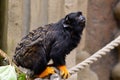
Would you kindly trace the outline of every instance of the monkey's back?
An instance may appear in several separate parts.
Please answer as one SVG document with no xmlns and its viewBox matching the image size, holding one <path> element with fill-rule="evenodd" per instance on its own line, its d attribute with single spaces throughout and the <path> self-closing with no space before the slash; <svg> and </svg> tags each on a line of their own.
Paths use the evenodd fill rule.
<svg viewBox="0 0 120 80">
<path fill-rule="evenodd" d="M 45 57 L 41 55 L 44 54 L 44 49 L 43 51 L 44 47 L 42 46 L 43 42 L 44 38 L 45 38 L 46 34 L 49 30 L 49 27 L 53 25 L 51 24 L 49 24 L 42 27 L 40 27 L 28 33 L 29 34 L 22 38 L 22 40 L 18 44 L 15 50 L 15 54 L 13 59 L 17 65 L 19 65 L 23 67 L 30 68 L 30 70 L 33 66 L 33 62 L 34 63 L 38 61 L 43 57 Z M 34 42 L 38 40 L 39 38 L 39 41 L 37 43 L 33 44 Z M 43 54 L 40 54 L 41 53 Z M 39 56 L 40 55 L 42 56 Z"/>
</svg>

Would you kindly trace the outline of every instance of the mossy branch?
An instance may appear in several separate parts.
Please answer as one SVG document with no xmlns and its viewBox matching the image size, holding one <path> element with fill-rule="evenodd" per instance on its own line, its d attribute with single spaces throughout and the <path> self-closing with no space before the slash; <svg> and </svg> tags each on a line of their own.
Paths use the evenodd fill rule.
<svg viewBox="0 0 120 80">
<path fill-rule="evenodd" d="M 19 74 L 21 77 L 21 73 L 23 75 L 24 74 L 26 74 L 22 72 L 19 68 L 12 60 L 4 51 L 0 49 L 0 53 L 1 57 L 2 57 L 8 60 L 9 64 L 10 65 L 14 66 L 19 77 Z M 28 76 L 27 79 L 27 80 L 31 80 Z"/>
</svg>

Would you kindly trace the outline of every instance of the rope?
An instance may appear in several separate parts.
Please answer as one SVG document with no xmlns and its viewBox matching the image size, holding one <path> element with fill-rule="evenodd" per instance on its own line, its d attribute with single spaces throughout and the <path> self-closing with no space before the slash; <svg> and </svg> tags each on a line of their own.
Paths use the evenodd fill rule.
<svg viewBox="0 0 120 80">
<path fill-rule="evenodd" d="M 104 47 L 98 51 L 88 58 L 82 62 L 73 67 L 74 68 L 69 69 L 69 73 L 72 75 L 78 72 L 78 71 L 83 69 L 93 63 L 99 59 L 97 58 L 101 58 L 104 54 L 105 55 L 109 52 L 116 47 L 120 45 L 120 36 L 119 36 L 114 40 L 112 41 Z"/>
</svg>

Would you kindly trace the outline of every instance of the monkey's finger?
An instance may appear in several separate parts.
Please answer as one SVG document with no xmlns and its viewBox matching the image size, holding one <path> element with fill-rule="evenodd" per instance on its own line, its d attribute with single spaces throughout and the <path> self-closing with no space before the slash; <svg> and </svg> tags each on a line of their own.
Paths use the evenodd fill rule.
<svg viewBox="0 0 120 80">
<path fill-rule="evenodd" d="M 63 70 L 61 73 L 61 77 L 62 76 L 65 74 Z"/>
<path fill-rule="evenodd" d="M 63 77 L 63 79 L 66 79 L 68 75 L 69 74 L 64 74 Z"/>
<path fill-rule="evenodd" d="M 63 75 L 62 73 L 62 78 L 65 79 L 69 78 L 70 76 L 70 74 L 68 73 L 64 73 Z"/>
</svg>

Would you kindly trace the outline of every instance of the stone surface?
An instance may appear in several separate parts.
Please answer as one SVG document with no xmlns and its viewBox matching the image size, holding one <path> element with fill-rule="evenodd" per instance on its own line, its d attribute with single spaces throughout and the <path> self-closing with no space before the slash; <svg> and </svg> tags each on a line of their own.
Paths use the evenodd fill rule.
<svg viewBox="0 0 120 80">
<path fill-rule="evenodd" d="M 8 49 L 6 47 L 7 43 L 6 45 L 6 41 L 7 33 L 6 35 L 7 31 L 6 28 L 7 30 L 7 25 L 6 27 L 7 23 L 7 9 L 6 11 L 7 7 L 7 0 L 3 0 L 5 1 L 0 1 L 0 48 L 5 51 Z"/>
<path fill-rule="evenodd" d="M 112 40 L 114 39 L 114 34 L 117 27 L 113 14 L 113 7 L 115 4 L 117 0 L 89 0 L 88 3 L 87 23 L 86 30 L 86 39 L 85 43 L 86 41 L 85 50 L 86 50 L 91 54 L 92 54 L 103 47 L 104 46 Z M 116 53 L 113 49 L 113 51 L 105 56 L 104 56 L 96 62 L 97 63 L 92 64 L 92 69 L 97 73 L 99 80 L 109 80 L 111 75 L 111 68 L 113 68 L 113 66 L 117 61 L 117 51 Z"/>
<path fill-rule="evenodd" d="M 23 18 L 22 11 L 23 7 L 22 9 L 23 5 L 22 7 L 22 0 L 9 0 L 8 3 L 8 17 L 7 32 L 7 47 L 6 45 L 7 49 L 7 53 L 11 56 L 14 54 L 15 48 L 17 44 L 20 40 L 22 36 L 23 26 L 23 21 L 22 23 Z"/>
<path fill-rule="evenodd" d="M 54 23 L 58 21 L 59 20 L 64 17 L 65 14 L 64 9 L 64 3 L 65 5 L 64 0 L 56 0 L 52 1 L 54 0 L 49 0 L 48 3 L 48 23 Z M 59 4 L 58 5 L 58 3 L 59 3 Z"/>
<path fill-rule="evenodd" d="M 30 31 L 37 28 L 37 27 L 41 27 L 39 26 L 44 25 L 48 23 L 48 1 L 46 0 L 31 0 L 30 6 L 31 4 L 30 8 L 31 6 L 30 14 L 31 12 L 31 16 L 29 17 L 31 17 L 30 26 Z"/>
<path fill-rule="evenodd" d="M 120 62 L 113 68 L 112 73 L 112 79 L 115 80 L 120 80 Z"/>
<path fill-rule="evenodd" d="M 119 60 L 118 58 L 118 63 L 113 67 L 112 72 L 112 79 L 115 80 L 120 80 L 120 46 L 117 47 L 118 51 L 118 54 L 119 52 L 118 56 Z M 120 33 L 119 34 L 120 36 Z"/>
<path fill-rule="evenodd" d="M 119 22 L 120 24 L 120 1 L 115 5 L 114 10 L 115 17 Z"/>
<path fill-rule="evenodd" d="M 118 63 L 113 67 L 112 72 L 112 79 L 115 80 L 120 80 L 120 46 L 117 47 L 118 51 L 119 54 L 117 55 L 119 55 L 118 58 L 119 56 Z M 120 26 L 120 0 L 119 0 L 117 4 L 115 5 L 114 10 L 115 17 L 118 25 L 118 29 L 115 31 L 117 31 L 115 37 L 119 36 L 120 34 L 120 28 L 119 30 Z"/>
</svg>

